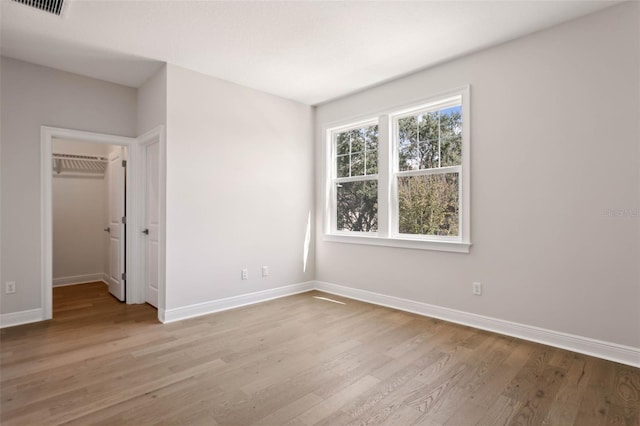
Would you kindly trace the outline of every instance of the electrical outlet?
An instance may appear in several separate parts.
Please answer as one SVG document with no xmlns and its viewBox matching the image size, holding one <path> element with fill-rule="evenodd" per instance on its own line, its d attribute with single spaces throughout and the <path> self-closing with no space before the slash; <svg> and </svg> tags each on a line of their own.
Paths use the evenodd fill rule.
<svg viewBox="0 0 640 426">
<path fill-rule="evenodd" d="M 262 266 L 262 276 L 265 277 L 269 276 L 269 267 L 267 266 Z"/>
<path fill-rule="evenodd" d="M 11 281 L 7 281 L 5 285 L 5 293 L 8 294 L 12 294 L 16 292 L 16 282 Z"/>
<path fill-rule="evenodd" d="M 481 295 L 482 293 L 482 284 L 479 282 L 473 282 L 472 289 L 473 294 L 476 295 Z"/>
<path fill-rule="evenodd" d="M 248 278 L 248 269 L 242 269 L 241 272 L 241 279 L 243 280 L 247 280 Z"/>
</svg>

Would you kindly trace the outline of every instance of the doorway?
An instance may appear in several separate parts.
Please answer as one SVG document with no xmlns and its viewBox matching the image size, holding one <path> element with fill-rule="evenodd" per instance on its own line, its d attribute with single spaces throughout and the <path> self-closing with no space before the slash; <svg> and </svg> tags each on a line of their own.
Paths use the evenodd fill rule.
<svg viewBox="0 0 640 426">
<path fill-rule="evenodd" d="M 53 141 L 58 139 L 95 144 L 118 146 L 126 148 L 126 172 L 122 178 L 126 188 L 124 199 L 126 214 L 122 215 L 114 214 L 108 227 L 119 217 L 121 226 L 118 232 L 123 237 L 116 242 L 123 245 L 124 256 L 122 263 L 126 285 L 122 287 L 121 297 L 129 304 L 147 303 L 147 288 L 154 287 L 156 296 L 150 301 L 157 304 L 159 321 L 164 320 L 165 265 L 165 174 L 165 151 L 164 126 L 159 126 L 137 138 L 133 138 L 42 126 L 41 131 L 42 196 L 41 209 L 42 248 L 41 261 L 43 319 L 52 319 L 53 265 L 53 225 L 52 221 Z M 146 207 L 149 201 L 145 195 L 152 185 L 157 192 L 156 200 L 157 210 L 152 223 L 148 222 L 145 216 L 150 210 Z M 146 171 L 155 157 L 157 157 L 157 178 L 153 184 L 148 181 Z M 157 156 L 153 156 L 153 148 L 150 152 L 145 148 L 157 144 Z M 147 258 L 150 254 L 157 265 L 149 266 Z M 151 227 L 155 227 L 153 238 L 147 238 L 146 229 L 151 234 Z M 110 157 L 114 161 L 122 161 L 122 158 Z M 152 251 L 148 242 L 152 242 Z M 117 278 L 117 274 L 113 274 L 113 278 Z"/>
<path fill-rule="evenodd" d="M 53 235 L 53 287 L 104 282 L 113 296 L 121 302 L 126 301 L 126 178 L 127 150 L 126 146 L 92 143 L 83 141 L 52 138 L 52 213 Z"/>
</svg>

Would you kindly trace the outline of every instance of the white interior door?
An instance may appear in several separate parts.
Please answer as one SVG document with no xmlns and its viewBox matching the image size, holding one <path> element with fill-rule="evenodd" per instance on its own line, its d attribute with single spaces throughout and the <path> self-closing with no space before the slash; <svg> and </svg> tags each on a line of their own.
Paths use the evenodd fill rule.
<svg viewBox="0 0 640 426">
<path fill-rule="evenodd" d="M 109 252 L 108 283 L 110 293 L 121 301 L 125 301 L 125 227 L 124 223 L 125 211 L 125 168 L 123 165 L 124 158 L 123 153 L 124 148 L 120 148 L 109 154 L 109 161 L 107 173 L 108 179 L 108 207 Z"/>
<path fill-rule="evenodd" d="M 146 153 L 145 200 L 145 216 L 144 231 L 146 238 L 144 242 L 145 248 L 145 300 L 156 308 L 158 304 L 159 239 L 159 143 L 155 142 L 145 146 Z"/>
</svg>

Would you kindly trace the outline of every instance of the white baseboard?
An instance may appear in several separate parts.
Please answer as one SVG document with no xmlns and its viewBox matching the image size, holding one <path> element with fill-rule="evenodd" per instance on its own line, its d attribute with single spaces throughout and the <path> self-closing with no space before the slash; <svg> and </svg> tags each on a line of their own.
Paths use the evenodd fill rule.
<svg viewBox="0 0 640 426">
<path fill-rule="evenodd" d="M 0 328 L 10 327 L 44 320 L 43 311 L 40 307 L 36 309 L 26 310 L 12 313 L 2 314 L 0 316 Z"/>
<path fill-rule="evenodd" d="M 251 293 L 206 302 L 172 309 L 161 310 L 159 313 L 159 319 L 164 323 L 168 323 L 240 307 L 270 300 L 313 290 L 315 283 L 310 281 Z"/>
<path fill-rule="evenodd" d="M 439 319 L 518 338 L 564 349 L 637 367 L 640 367 L 640 348 L 632 347 L 532 326 L 465 312 L 400 298 L 329 283 L 316 281 L 315 288 L 320 291 L 366 302 Z"/>
<path fill-rule="evenodd" d="M 101 272 L 99 273 L 88 274 L 80 275 L 55 278 L 54 277 L 52 287 L 59 287 L 73 285 L 89 283 L 100 281 L 107 282 L 105 279 L 107 275 Z"/>
</svg>

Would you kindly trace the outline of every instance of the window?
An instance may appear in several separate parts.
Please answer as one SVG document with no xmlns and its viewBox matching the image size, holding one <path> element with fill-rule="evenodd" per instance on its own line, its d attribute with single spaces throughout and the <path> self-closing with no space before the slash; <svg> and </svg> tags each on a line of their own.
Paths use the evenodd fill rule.
<svg viewBox="0 0 640 426">
<path fill-rule="evenodd" d="M 363 232 L 376 232 L 378 227 L 378 175 L 378 126 L 376 122 L 371 122 L 352 128 L 348 128 L 333 132 L 332 137 L 333 141 L 332 146 L 335 160 L 333 178 L 336 231 Z"/>
<path fill-rule="evenodd" d="M 460 226 L 460 179 L 462 152 L 462 106 L 458 99 L 441 104 L 436 104 L 429 108 L 394 117 L 392 141 L 395 157 L 393 179 L 398 226 L 396 231 L 400 235 L 405 234 L 427 236 L 459 236 Z"/>
<path fill-rule="evenodd" d="M 325 220 L 325 239 L 335 241 L 465 252 L 469 250 L 469 89 L 465 88 L 440 97 L 402 108 L 385 111 L 365 121 L 327 129 L 327 198 Z"/>
</svg>

